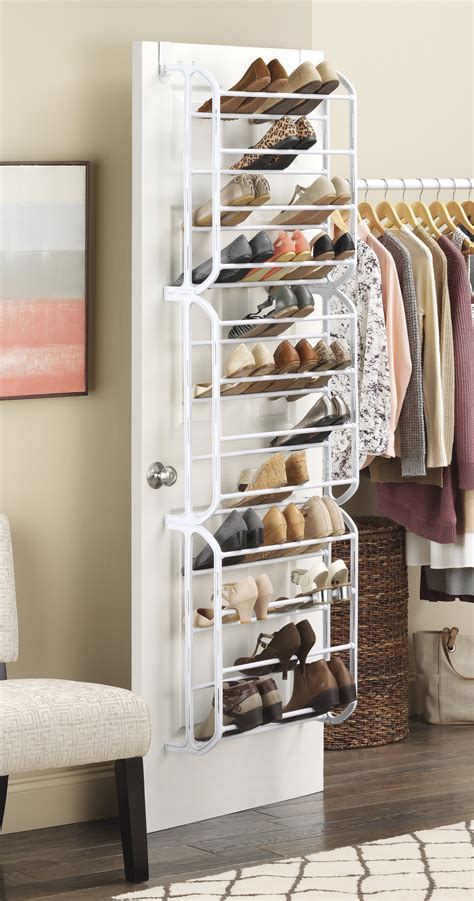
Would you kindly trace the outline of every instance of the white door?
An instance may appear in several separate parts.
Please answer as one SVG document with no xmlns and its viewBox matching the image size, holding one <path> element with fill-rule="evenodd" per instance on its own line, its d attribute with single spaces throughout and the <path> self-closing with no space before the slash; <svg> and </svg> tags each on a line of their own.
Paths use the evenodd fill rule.
<svg viewBox="0 0 474 901">
<path fill-rule="evenodd" d="M 164 750 L 183 725 L 183 605 L 182 552 L 180 536 L 164 527 L 165 514 L 180 512 L 184 499 L 183 341 L 180 305 L 163 301 L 163 286 L 171 283 L 182 269 L 181 254 L 183 103 L 182 84 L 178 75 L 161 82 L 158 76 L 159 44 L 147 42 L 134 44 L 133 97 L 133 599 L 133 689 L 144 697 L 151 708 L 153 739 L 146 763 L 146 787 L 149 831 L 156 830 L 320 791 L 323 785 L 323 725 L 312 722 L 258 735 L 258 729 L 233 741 L 225 740 L 203 757 Z M 304 58 L 320 62 L 322 53 L 249 48 L 226 48 L 197 45 L 174 45 L 175 61 L 194 62 L 211 71 L 222 86 L 232 85 L 259 54 L 268 60 L 277 55 L 289 72 Z M 245 310 L 241 310 L 244 291 L 214 291 L 212 301 L 223 318 L 245 314 L 261 295 L 249 289 Z M 233 407 L 245 432 L 249 421 L 270 429 L 275 416 L 282 415 L 279 401 L 272 405 L 274 412 L 247 401 Z M 147 468 L 155 461 L 174 466 L 178 474 L 176 485 L 153 490 L 146 482 Z M 226 651 L 230 656 L 252 648 L 259 625 L 230 629 Z M 209 635 L 196 636 L 195 655 L 198 675 L 208 671 L 212 645 Z M 223 476 L 227 491 L 233 491 L 240 470 L 265 458 L 233 458 Z M 195 418 L 194 433 L 197 445 L 208 446 L 210 421 L 203 405 Z M 196 481 L 199 485 L 199 503 L 208 504 L 210 497 L 210 469 L 203 464 Z M 194 163 L 209 149 L 203 123 L 199 119 L 194 148 Z M 200 606 L 208 606 L 212 583 L 207 576 L 199 580 Z M 194 263 L 211 256 L 207 236 L 199 239 Z M 262 127 L 244 126 L 250 130 L 241 139 L 247 147 L 263 134 Z M 197 719 L 206 714 L 213 694 L 197 700 Z M 196 377 L 210 377 L 204 361 L 196 366 Z M 207 186 L 195 198 L 202 203 L 210 194 Z M 235 235 L 223 236 L 223 247 Z M 293 191 L 286 179 L 285 193 Z M 317 619 L 313 624 L 321 636 Z"/>
</svg>

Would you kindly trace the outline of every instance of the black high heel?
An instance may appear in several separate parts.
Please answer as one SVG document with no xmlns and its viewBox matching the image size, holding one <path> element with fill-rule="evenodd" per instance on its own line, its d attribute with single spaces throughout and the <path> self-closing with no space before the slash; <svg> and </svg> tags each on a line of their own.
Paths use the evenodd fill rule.
<svg viewBox="0 0 474 901">
<path fill-rule="evenodd" d="M 232 511 L 217 530 L 214 537 L 219 544 L 223 552 L 244 550 L 247 545 L 247 524 L 243 517 L 236 511 Z M 196 570 L 206 569 L 212 567 L 214 560 L 213 550 L 207 544 L 194 559 L 193 564 L 193 569 Z M 231 565 L 241 562 L 241 557 L 224 558 L 223 565 Z"/>
<path fill-rule="evenodd" d="M 250 508 L 244 513 L 243 518 L 247 525 L 246 544 L 246 548 L 258 548 L 264 543 L 264 525 L 259 515 L 252 509 Z"/>
</svg>

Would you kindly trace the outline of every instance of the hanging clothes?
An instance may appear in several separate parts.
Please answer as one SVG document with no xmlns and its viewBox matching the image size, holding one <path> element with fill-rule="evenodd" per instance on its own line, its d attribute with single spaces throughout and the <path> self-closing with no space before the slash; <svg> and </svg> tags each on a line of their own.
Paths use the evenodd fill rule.
<svg viewBox="0 0 474 901">
<path fill-rule="evenodd" d="M 470 287 L 462 254 L 447 238 L 441 237 L 438 243 L 446 257 L 448 269 L 448 283 L 452 322 L 455 371 L 455 431 L 452 464 L 445 468 L 443 487 L 412 484 L 380 484 L 376 485 L 377 512 L 387 516 L 418 535 L 440 543 L 451 544 L 456 542 L 457 533 L 456 498 L 458 488 L 467 489 L 474 488 L 474 413 L 473 404 L 474 372 L 474 344 L 471 318 Z M 427 250 L 421 242 L 414 237 L 427 255 Z"/>
<path fill-rule="evenodd" d="M 452 241 L 458 249 L 462 252 L 463 246 L 466 240 L 466 232 L 462 228 L 458 227 L 453 231 L 450 237 Z M 471 272 L 471 256 L 467 254 L 464 258 L 467 271 L 470 282 L 472 285 Z"/>
<path fill-rule="evenodd" d="M 448 464 L 445 447 L 444 426 L 443 393 L 441 376 L 440 339 L 437 308 L 437 303 L 432 258 L 430 252 L 421 240 L 405 225 L 394 233 L 407 248 L 412 260 L 419 317 L 420 331 L 422 338 L 423 381 L 425 423 L 426 427 L 427 454 L 426 467 L 443 467 Z"/>
<path fill-rule="evenodd" d="M 420 572 L 420 599 L 436 602 L 451 602 L 455 600 L 474 603 L 474 568 L 468 568 L 441 570 L 432 569 L 428 566 L 423 566 Z"/>
<path fill-rule="evenodd" d="M 451 463 L 454 437 L 454 393 L 455 389 L 453 340 L 447 272 L 447 261 L 445 256 L 435 240 L 422 228 L 418 226 L 413 231 L 414 235 L 422 241 L 431 253 L 432 258 L 438 314 L 440 345 L 441 380 L 444 418 L 444 438 L 447 463 Z"/>
<path fill-rule="evenodd" d="M 383 307 L 384 311 L 390 381 L 391 402 L 388 441 L 384 454 L 390 457 L 395 457 L 395 432 L 412 372 L 412 362 L 403 299 L 395 263 L 390 253 L 371 233 L 366 223 L 362 221 L 358 226 L 358 235 L 374 252 L 379 262 L 381 273 Z"/>
<path fill-rule="evenodd" d="M 359 455 L 360 466 L 368 455 L 379 455 L 387 449 L 391 412 L 390 376 L 382 296 L 381 271 L 376 255 L 365 241 L 357 240 L 357 269 L 343 287 L 343 294 L 353 302 L 357 310 L 358 340 Z M 350 478 L 352 473 L 352 441 L 346 432 L 333 432 L 331 460 L 334 479 Z M 331 391 L 338 392 L 348 404 L 351 395 L 349 378 L 342 375 L 330 379 L 329 386 Z M 331 324 L 331 337 L 350 341 L 349 321 L 338 320 Z M 330 299 L 330 312 L 335 315 L 347 313 L 344 302 L 335 296 Z M 343 265 L 335 267 L 333 278 L 338 278 L 344 270 Z"/>
<path fill-rule="evenodd" d="M 443 569 L 467 567 L 471 566 L 474 559 L 474 490 L 459 490 L 456 499 L 456 530 L 457 534 L 455 543 L 439 543 L 410 532 L 406 534 L 406 562 L 408 566 L 429 566 L 434 569 Z"/>
<path fill-rule="evenodd" d="M 412 369 L 399 419 L 401 475 L 405 477 L 424 475 L 426 471 L 425 459 L 426 449 L 424 418 L 421 344 L 418 320 L 418 313 L 413 269 L 410 255 L 403 243 L 387 230 L 379 239 L 392 256 L 397 270 L 404 306 Z M 391 461 L 386 461 L 387 465 L 391 467 Z"/>
</svg>

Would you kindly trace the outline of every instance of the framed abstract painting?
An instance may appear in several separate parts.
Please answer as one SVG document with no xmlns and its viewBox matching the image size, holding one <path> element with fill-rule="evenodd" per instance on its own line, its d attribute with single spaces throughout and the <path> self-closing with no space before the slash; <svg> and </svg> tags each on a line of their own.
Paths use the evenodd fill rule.
<svg viewBox="0 0 474 901">
<path fill-rule="evenodd" d="M 89 162 L 58 163 L 0 163 L 0 399 L 27 398 L 63 395 L 85 395 L 88 390 L 87 356 L 88 292 L 88 212 Z"/>
</svg>

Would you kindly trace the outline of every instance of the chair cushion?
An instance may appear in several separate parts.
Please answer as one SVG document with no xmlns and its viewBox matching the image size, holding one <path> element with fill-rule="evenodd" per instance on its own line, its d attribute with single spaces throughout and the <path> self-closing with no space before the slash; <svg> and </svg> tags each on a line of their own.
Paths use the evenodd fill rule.
<svg viewBox="0 0 474 901">
<path fill-rule="evenodd" d="M 146 703 L 130 691 L 112 686 L 52 679 L 12 679 L 0 683 L 0 775 L 34 770 L 108 761 L 145 755 L 150 743 L 151 733 L 149 712 Z"/>
</svg>

